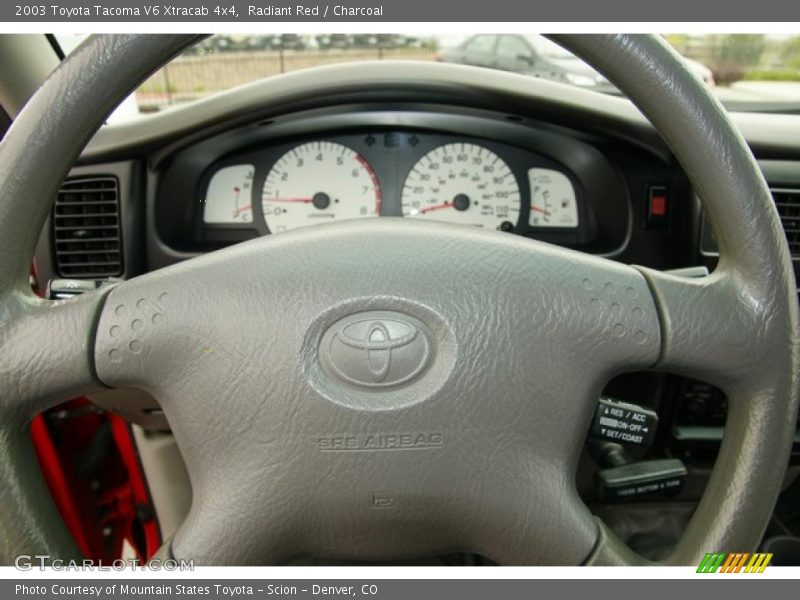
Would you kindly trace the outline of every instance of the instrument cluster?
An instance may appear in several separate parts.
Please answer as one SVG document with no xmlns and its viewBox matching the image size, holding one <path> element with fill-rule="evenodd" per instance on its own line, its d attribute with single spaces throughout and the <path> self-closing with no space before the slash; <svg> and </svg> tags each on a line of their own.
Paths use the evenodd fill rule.
<svg viewBox="0 0 800 600">
<path fill-rule="evenodd" d="M 196 206 L 196 224 L 203 237 L 217 239 L 227 230 L 252 229 L 263 235 L 347 219 L 366 219 L 387 216 L 432 220 L 528 235 L 550 232 L 559 234 L 560 239 L 577 242 L 586 235 L 587 210 L 582 182 L 565 166 L 544 155 L 511 145 L 473 137 L 410 131 L 377 131 L 284 142 L 228 155 L 210 165 L 201 179 Z"/>
</svg>

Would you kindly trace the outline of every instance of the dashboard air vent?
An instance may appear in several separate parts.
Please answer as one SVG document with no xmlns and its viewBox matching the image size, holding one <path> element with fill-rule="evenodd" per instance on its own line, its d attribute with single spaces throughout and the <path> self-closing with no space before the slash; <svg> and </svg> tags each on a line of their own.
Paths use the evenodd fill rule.
<svg viewBox="0 0 800 600">
<path fill-rule="evenodd" d="M 800 189 L 774 188 L 771 191 L 784 228 L 791 253 L 793 258 L 800 258 Z"/>
<path fill-rule="evenodd" d="M 121 240 L 118 180 L 113 176 L 93 176 L 67 179 L 59 190 L 53 211 L 53 229 L 54 251 L 57 271 L 62 278 L 103 278 L 123 275 L 123 263 Z"/>
</svg>

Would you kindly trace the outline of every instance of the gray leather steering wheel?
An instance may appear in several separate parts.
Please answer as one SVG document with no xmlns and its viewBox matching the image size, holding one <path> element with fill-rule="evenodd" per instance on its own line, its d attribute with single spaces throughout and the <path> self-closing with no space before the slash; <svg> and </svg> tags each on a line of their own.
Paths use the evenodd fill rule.
<svg viewBox="0 0 800 600">
<path fill-rule="evenodd" d="M 591 514 L 575 492 L 575 469 L 599 393 L 609 378 L 623 371 L 653 368 L 697 377 L 723 388 L 731 402 L 722 448 L 705 494 L 668 563 L 693 564 L 707 551 L 748 551 L 758 543 L 777 498 L 793 435 L 798 396 L 797 297 L 790 256 L 769 191 L 752 156 L 720 105 L 659 38 L 648 36 L 559 36 L 558 41 L 606 74 L 654 123 L 688 174 L 714 226 L 721 253 L 719 266 L 709 278 L 689 280 L 499 233 L 391 218 L 308 228 L 248 242 L 127 281 L 104 291 L 57 303 L 36 298 L 28 288 L 28 267 L 57 189 L 86 142 L 117 103 L 159 65 L 193 40 L 189 36 L 94 36 L 61 64 L 20 114 L 0 147 L 0 544 L 4 563 L 23 552 L 69 558 L 78 555 L 43 484 L 29 441 L 30 416 L 63 399 L 106 386 L 144 388 L 160 400 L 186 461 L 195 497 L 190 515 L 170 544 L 173 555 L 210 564 L 280 563 L 302 555 L 360 559 L 400 558 L 469 550 L 506 564 L 637 564 L 644 563 Z"/>
</svg>

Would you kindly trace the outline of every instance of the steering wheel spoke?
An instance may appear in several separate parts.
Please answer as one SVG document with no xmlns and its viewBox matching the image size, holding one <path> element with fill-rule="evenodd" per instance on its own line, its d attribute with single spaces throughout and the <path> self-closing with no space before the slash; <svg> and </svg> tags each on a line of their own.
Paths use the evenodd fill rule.
<svg viewBox="0 0 800 600">
<path fill-rule="evenodd" d="M 4 458 L 0 463 L 0 503 L 3 507 L 3 517 L 0 521 L 0 537 L 3 541 L 2 555 L 9 562 L 14 555 L 38 553 L 63 558 L 79 558 L 79 553 L 52 501 L 50 493 L 40 474 L 40 467 L 32 446 L 29 425 L 32 417 L 62 401 L 102 388 L 94 374 L 92 355 L 94 338 L 94 329 L 105 291 L 88 294 L 68 300 L 54 302 L 40 299 L 30 293 L 11 290 L 0 301 L 0 421 L 3 425 L 0 440 L 0 453 Z"/>
<path fill-rule="evenodd" d="M 5 297 L 3 304 L 4 315 L 0 324 L 0 347 L 13 350 L 0 352 L 0 396 L 5 419 L 12 419 L 19 423 L 26 423 L 34 415 L 66 399 L 102 388 L 96 379 L 93 367 L 94 328 L 105 292 L 97 292 L 62 301 L 48 301 L 26 294 L 12 292 Z"/>
<path fill-rule="evenodd" d="M 770 316 L 776 313 L 775 307 L 769 305 L 770 299 L 758 293 L 735 271 L 720 269 L 707 277 L 691 278 L 642 268 L 658 308 L 662 332 L 662 347 L 657 369 L 696 378 L 728 389 L 761 380 L 770 357 L 771 348 L 766 341 L 778 331 L 790 329 L 787 323 L 774 321 Z"/>
</svg>

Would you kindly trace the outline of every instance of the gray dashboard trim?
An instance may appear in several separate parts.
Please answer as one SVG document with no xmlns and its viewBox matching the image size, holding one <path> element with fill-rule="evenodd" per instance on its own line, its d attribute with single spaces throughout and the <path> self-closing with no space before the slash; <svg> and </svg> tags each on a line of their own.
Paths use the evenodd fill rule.
<svg viewBox="0 0 800 600">
<path fill-rule="evenodd" d="M 771 188 L 776 189 L 800 186 L 800 169 L 797 161 L 787 160 L 759 160 L 758 163 L 765 177 L 770 184 Z"/>
<path fill-rule="evenodd" d="M 627 132 L 632 139 L 649 132 L 658 140 L 654 129 L 632 104 L 624 99 L 516 74 L 460 65 L 406 61 L 366 61 L 362 62 L 318 67 L 261 80 L 213 95 L 185 106 L 177 106 L 141 119 L 102 127 L 87 146 L 80 158 L 84 161 L 97 159 L 108 154 L 143 145 L 165 143 L 175 137 L 246 115 L 249 119 L 268 108 L 316 97 L 346 93 L 387 90 L 412 92 L 426 90 L 449 94 L 450 98 L 459 99 L 467 92 L 473 92 L 490 104 L 494 101 L 516 101 L 531 106 L 549 107 L 567 113 L 580 113 L 600 119 L 611 119 L 632 130 Z"/>
<path fill-rule="evenodd" d="M 363 62 L 317 67 L 260 80 L 197 101 L 189 105 L 178 106 L 135 121 L 101 127 L 81 156 L 82 161 L 100 160 L 112 154 L 146 145 L 164 144 L 179 136 L 241 117 L 265 112 L 269 108 L 311 98 L 340 93 L 388 90 L 410 92 L 424 90 L 443 92 L 460 99 L 468 91 L 490 103 L 496 101 L 523 103 L 534 108 L 592 119 L 599 123 L 615 126 L 619 136 L 663 147 L 655 130 L 641 112 L 628 100 L 562 84 L 511 73 L 460 65 L 406 61 L 367 61 Z M 795 115 L 747 113 L 731 113 L 732 119 L 751 146 L 776 153 L 800 150 L 800 122 Z M 453 96 L 454 89 L 460 94 Z"/>
</svg>

